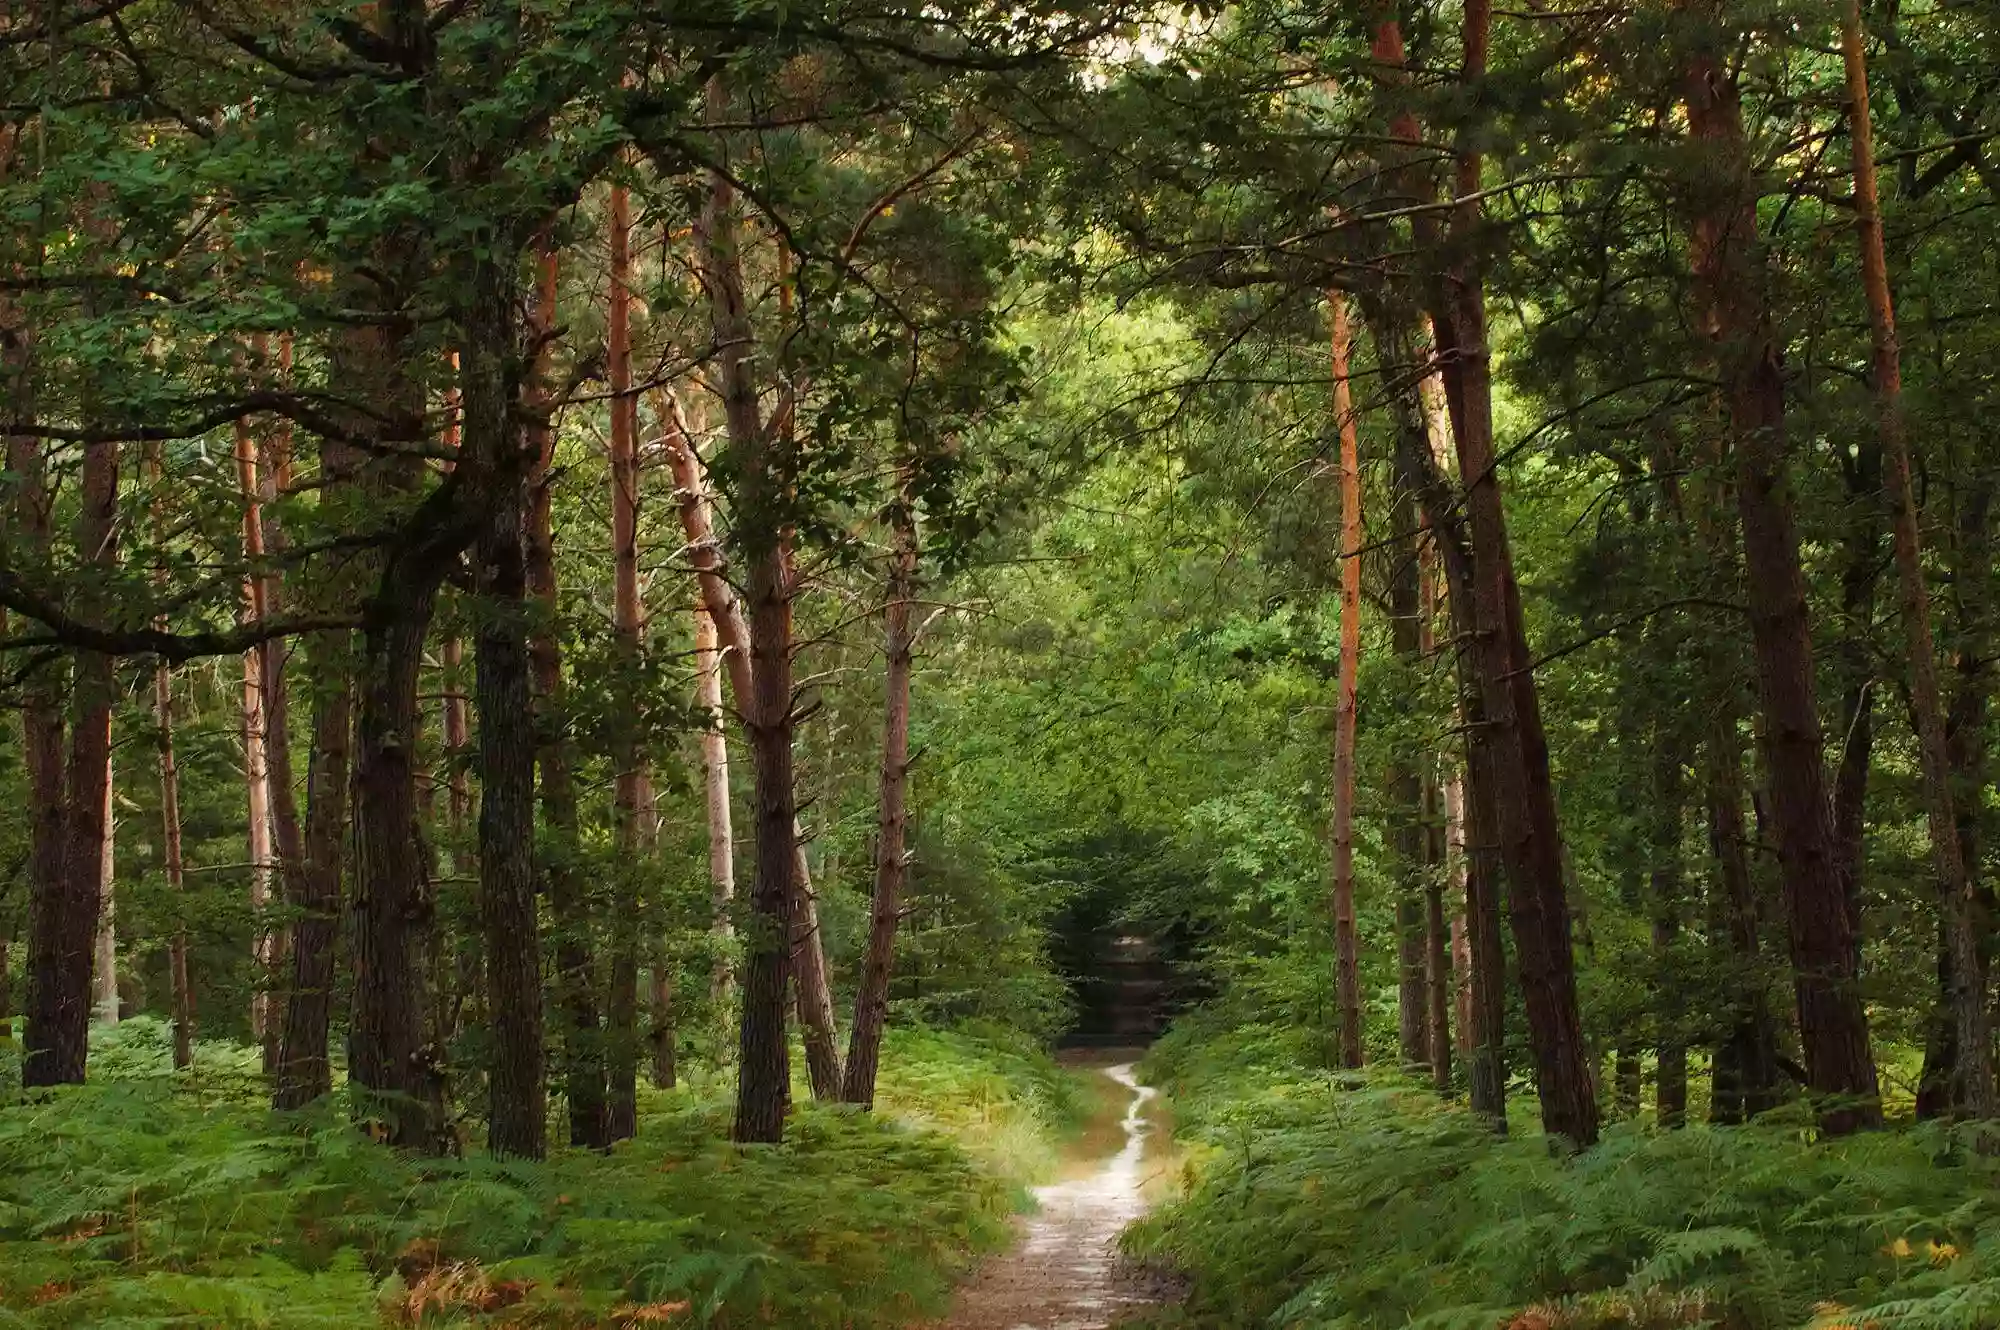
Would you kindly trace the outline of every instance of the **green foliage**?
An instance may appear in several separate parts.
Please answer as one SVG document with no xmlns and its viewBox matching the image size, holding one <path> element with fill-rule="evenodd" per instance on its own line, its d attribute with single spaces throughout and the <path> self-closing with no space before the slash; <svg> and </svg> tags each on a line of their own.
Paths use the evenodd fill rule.
<svg viewBox="0 0 2000 1330">
<path fill-rule="evenodd" d="M 1312 1071 L 1293 1032 L 1253 1025 L 1175 1035 L 1154 1054 L 1151 1066 L 1177 1096 L 1177 1126 L 1195 1145 L 1189 1194 L 1138 1226 L 1128 1241 L 1135 1254 L 1186 1270 L 1195 1286 L 1184 1317 L 1195 1326 L 1348 1329 L 1392 1325 L 1489 1330 L 1504 1324 L 1531 1330 L 1704 1325 L 1756 1330 L 1781 1326 L 1979 1327 L 2000 1311 L 2000 1165 L 1936 1126 L 1816 1142 L 1802 1122 L 1661 1132 L 1621 1123 L 1583 1157 L 1559 1157 L 1533 1132 L 1498 1140 L 1467 1112 L 1389 1079 Z"/>
<path fill-rule="evenodd" d="M 255 1050 L 203 1044 L 192 1082 L 167 1071 L 163 1031 L 153 1021 L 134 1021 L 102 1044 L 93 1084 L 0 1109 L 0 1326 L 331 1327 L 420 1317 L 423 1325 L 493 1317 L 547 1326 L 624 1324 L 644 1309 L 688 1303 L 680 1323 L 847 1327 L 899 1325 L 941 1309 L 954 1277 L 1003 1238 L 1020 1186 L 1053 1165 L 1055 1137 L 1082 1114 L 1074 1085 L 1034 1048 L 1001 1032 L 894 1031 L 877 1115 L 800 1105 L 784 1146 L 740 1148 L 727 1144 L 726 1077 L 696 1077 L 716 1090 L 651 1095 L 639 1138 L 606 1155 L 568 1151 L 539 1166 L 484 1158 L 418 1162 L 382 1149 L 348 1126 L 337 1103 L 301 1116 L 274 1116 L 253 1107 Z"/>
</svg>

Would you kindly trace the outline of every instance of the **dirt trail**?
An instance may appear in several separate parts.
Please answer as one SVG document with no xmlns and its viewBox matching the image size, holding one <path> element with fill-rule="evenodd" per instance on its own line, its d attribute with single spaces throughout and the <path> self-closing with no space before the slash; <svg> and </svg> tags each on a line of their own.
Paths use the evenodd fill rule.
<svg viewBox="0 0 2000 1330">
<path fill-rule="evenodd" d="M 1107 1330 L 1125 1310 L 1153 1301 L 1137 1283 L 1124 1276 L 1116 1244 L 1120 1231 L 1143 1214 L 1141 1162 L 1150 1128 L 1142 1113 L 1157 1091 L 1136 1083 L 1129 1062 L 1099 1069 L 1134 1094 L 1123 1121 L 1124 1146 L 1096 1172 L 1084 1178 L 1034 1189 L 1040 1210 L 1027 1221 L 1024 1241 L 1014 1252 L 991 1263 L 964 1291 L 945 1330 Z"/>
</svg>

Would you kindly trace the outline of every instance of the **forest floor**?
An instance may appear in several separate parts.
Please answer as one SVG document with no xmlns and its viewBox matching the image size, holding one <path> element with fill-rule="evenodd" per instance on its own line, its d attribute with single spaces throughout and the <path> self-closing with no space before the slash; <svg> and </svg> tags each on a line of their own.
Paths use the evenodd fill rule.
<svg viewBox="0 0 2000 1330">
<path fill-rule="evenodd" d="M 1087 1129 L 1068 1153 L 1070 1162 L 1059 1181 L 1032 1190 L 1038 1210 L 1022 1222 L 1022 1239 L 1011 1252 L 990 1262 L 963 1290 L 946 1330 L 1105 1330 L 1130 1311 L 1159 1300 L 1155 1289 L 1120 1256 L 1119 1238 L 1125 1227 L 1145 1214 L 1153 1188 L 1148 1186 L 1154 1124 L 1148 1111 L 1158 1092 L 1137 1083 L 1131 1061 L 1095 1066 L 1103 1078 L 1107 1100 L 1118 1105 Z"/>
</svg>

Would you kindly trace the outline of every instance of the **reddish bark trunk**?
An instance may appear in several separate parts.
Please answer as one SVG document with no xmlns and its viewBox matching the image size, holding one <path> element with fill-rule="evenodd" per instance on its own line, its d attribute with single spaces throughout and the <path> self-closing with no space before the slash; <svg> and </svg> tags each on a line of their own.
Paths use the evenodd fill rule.
<svg viewBox="0 0 2000 1330">
<path fill-rule="evenodd" d="M 1901 396 L 1901 357 L 1883 241 L 1874 161 L 1865 50 L 1858 0 L 1848 0 L 1843 13 L 1842 45 L 1847 85 L 1858 238 L 1872 334 L 1874 389 L 1878 405 L 1911 685 L 1911 706 L 1917 733 L 1922 787 L 1953 981 L 1950 1003 L 1955 1025 L 1957 1095 L 1967 1115 L 1983 1120 L 2000 1116 L 2000 1086 L 1995 1085 L 1988 1002 L 1981 946 L 1985 913 L 1962 853 L 1942 693 L 1938 675 L 1909 443 Z"/>
<path fill-rule="evenodd" d="M 1333 858 L 1332 910 L 1335 928 L 1336 993 L 1338 1009 L 1337 1053 L 1341 1067 L 1360 1068 L 1363 1058 L 1353 856 L 1360 600 L 1360 548 L 1363 544 L 1357 430 L 1349 380 L 1351 339 L 1344 296 L 1328 292 L 1334 414 L 1340 449 L 1339 474 L 1343 557 L 1334 754 L 1332 832 Z"/>
<path fill-rule="evenodd" d="M 1836 849 L 1825 773 L 1806 592 L 1787 474 L 1784 389 L 1780 348 L 1770 322 L 1755 211 L 1757 189 L 1741 119 L 1739 92 L 1719 53 L 1704 47 L 1689 62 L 1684 82 L 1690 135 L 1709 157 L 1705 188 L 1694 201 L 1691 254 L 1701 325 L 1721 369 L 1733 448 L 1752 637 L 1764 715 L 1760 730 L 1788 917 L 1790 946 L 1809 1087 L 1830 1104 L 1821 1119 L 1823 1129 L 1836 1134 L 1880 1121 L 1878 1089 L 1865 1012 L 1858 989 L 1858 921 L 1853 917 L 1849 883 Z"/>
<path fill-rule="evenodd" d="M 636 670 L 643 650 L 637 543 L 640 481 L 637 442 L 637 400 L 632 390 L 630 337 L 631 221 L 629 192 L 622 186 L 612 186 L 608 203 L 607 347 L 610 400 L 611 521 L 614 568 L 613 631 L 619 659 Z M 638 981 L 640 934 L 637 876 L 647 837 L 641 821 L 650 797 L 637 731 L 627 718 L 615 735 L 614 827 L 621 858 L 616 903 L 610 925 L 610 980 L 606 1050 L 610 1139 L 626 1139 L 637 1133 L 636 1092 L 638 1057 Z"/>
<path fill-rule="evenodd" d="M 857 994 L 842 1096 L 849 1103 L 873 1106 L 897 932 L 908 865 L 906 803 L 909 762 L 910 701 L 913 652 L 911 600 L 916 590 L 918 547 L 913 485 L 907 469 L 889 514 L 892 546 L 884 609 L 885 693 L 883 740 L 879 781 L 875 876 L 867 949 Z"/>
<path fill-rule="evenodd" d="M 553 926 L 556 1002 L 560 1023 L 563 1084 L 571 1145 L 594 1149 L 609 1147 L 605 1078 L 592 927 L 577 869 L 579 814 L 560 642 L 556 632 L 562 611 L 554 556 L 552 490 L 556 431 L 554 422 L 540 415 L 548 410 L 546 349 L 537 353 L 528 388 L 533 446 L 537 452 L 536 481 L 529 494 L 526 576 L 540 615 L 529 644 L 534 677 L 540 807 L 549 843 L 539 868 Z M 544 239 L 539 249 L 535 295 L 529 330 L 532 344 L 543 348 L 556 311 L 559 252 Z"/>
</svg>

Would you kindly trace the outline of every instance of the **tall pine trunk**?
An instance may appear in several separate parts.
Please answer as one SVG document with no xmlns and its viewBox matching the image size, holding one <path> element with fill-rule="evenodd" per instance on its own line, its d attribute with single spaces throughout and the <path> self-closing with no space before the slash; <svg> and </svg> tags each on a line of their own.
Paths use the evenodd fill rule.
<svg viewBox="0 0 2000 1330">
<path fill-rule="evenodd" d="M 643 647 L 637 545 L 640 482 L 637 439 L 637 400 L 632 388 L 630 334 L 631 224 L 629 191 L 622 185 L 613 185 L 608 200 L 609 258 L 607 301 L 607 347 L 610 400 L 611 521 L 614 569 L 613 631 L 618 657 L 627 667 L 637 669 Z M 638 1058 L 638 979 L 640 936 L 637 883 L 648 838 L 642 821 L 651 796 L 634 719 L 628 715 L 619 723 L 614 739 L 614 828 L 620 855 L 615 903 L 610 920 L 610 979 L 606 1049 L 609 1135 L 614 1141 L 636 1134 L 636 1089 Z"/>
<path fill-rule="evenodd" d="M 598 1150 L 610 1145 L 592 922 L 579 866 L 579 807 L 558 625 L 562 614 L 553 540 L 553 494 L 556 434 L 546 382 L 546 337 L 555 320 L 560 252 L 545 238 L 540 242 L 529 336 L 538 351 L 526 392 L 537 459 L 535 481 L 529 494 L 526 577 L 536 601 L 537 619 L 529 644 L 534 681 L 539 804 L 547 837 L 539 876 L 551 913 L 555 998 L 570 1144 Z"/>
<path fill-rule="evenodd" d="M 912 467 L 907 464 L 890 510 L 891 550 L 884 608 L 885 704 L 878 800 L 875 875 L 867 948 L 857 993 L 842 1095 L 850 1103 L 873 1106 L 896 939 L 908 867 L 906 802 L 909 764 L 910 697 L 913 662 L 912 598 L 916 591 L 918 548 Z"/>
<path fill-rule="evenodd" d="M 100 653 L 79 649 L 72 669 L 69 750 L 59 798 L 52 800 L 54 827 L 36 829 L 51 842 L 33 847 L 41 872 L 32 906 L 22 1083 L 26 1087 L 81 1083 L 86 1075 L 93 964 L 102 892 L 112 714 L 116 693 L 113 659 Z M 119 457 L 116 443 L 86 443 L 75 532 L 80 562 L 100 568 L 101 588 L 115 559 Z M 29 735 L 31 774 L 44 764 L 59 769 L 62 738 L 53 703 L 45 710 L 31 699 L 36 728 Z M 37 456 L 22 497 L 35 507 L 47 503 Z M 46 509 L 42 507 L 29 537 L 46 541 Z M 36 782 L 56 786 L 56 772 L 42 768 Z"/>
<path fill-rule="evenodd" d="M 1849 881 L 1837 851 L 1825 772 L 1806 590 L 1787 471 L 1784 384 L 1780 350 L 1766 303 L 1767 266 L 1759 251 L 1754 170 L 1741 118 L 1740 93 L 1719 49 L 1706 44 L 1692 55 L 1683 78 L 1690 136 L 1707 158 L 1702 188 L 1693 199 L 1691 258 L 1701 331 L 1711 344 L 1725 386 L 1753 645 L 1763 713 L 1760 730 L 1770 796 L 1769 807 L 1786 899 L 1791 957 L 1809 1087 L 1832 1103 L 1821 1119 L 1824 1130 L 1836 1133 L 1879 1122 L 1878 1087 L 1858 981 L 1859 947 Z"/>
<path fill-rule="evenodd" d="M 738 456 L 737 539 L 747 580 L 749 658 L 738 695 L 752 759 L 756 863 L 751 892 L 740 1021 L 738 1088 L 733 1135 L 740 1143 L 781 1141 L 789 1089 L 785 999 L 790 961 L 798 847 L 793 773 L 792 638 L 791 590 L 784 550 L 784 498 L 791 458 L 777 455 L 780 436 L 767 430 L 761 415 L 750 357 L 752 330 L 744 292 L 733 190 L 723 174 L 712 175 L 697 234 L 712 316 L 716 364 L 731 449 Z M 711 82 L 708 94 L 712 118 L 725 118 L 728 100 L 718 80 Z"/>
<path fill-rule="evenodd" d="M 1363 1056 L 1353 854 L 1360 601 L 1360 548 L 1363 544 L 1357 430 L 1349 379 L 1351 340 L 1345 298 L 1336 290 L 1327 294 L 1334 415 L 1339 444 L 1338 480 L 1340 497 L 1342 550 L 1340 640 L 1336 699 L 1332 813 L 1332 909 L 1335 931 L 1335 973 L 1338 1011 L 1337 1054 L 1341 1067 L 1360 1068 Z"/>
<path fill-rule="evenodd" d="M 1447 389 L 1456 402 L 1453 424 L 1473 550 L 1475 657 L 1494 760 L 1494 811 L 1507 876 L 1508 911 L 1526 1012 L 1544 1130 L 1584 1149 L 1597 1140 L 1599 1116 L 1578 1005 L 1562 848 L 1548 755 L 1499 484 L 1492 429 L 1491 385 L 1482 277 L 1467 252 L 1480 225 L 1480 154 L 1460 148 L 1453 232 L 1461 254 L 1444 282 L 1448 320 L 1439 320 L 1441 352 L 1448 322 Z M 1475 87 L 1484 80 L 1491 10 L 1484 0 L 1473 0 L 1464 11 L 1464 81 Z"/>
<path fill-rule="evenodd" d="M 1399 433 L 1399 468 L 1405 480 L 1415 487 L 1439 557 L 1456 649 L 1459 723 L 1464 737 L 1464 772 L 1460 822 L 1465 874 L 1465 917 L 1468 1027 L 1471 1033 L 1468 1075 L 1471 1108 L 1500 1132 L 1505 1133 L 1505 963 L 1500 900 L 1501 863 L 1496 805 L 1496 756 L 1479 686 L 1475 649 L 1475 559 L 1465 525 L 1446 478 L 1446 458 L 1452 450 L 1450 424 L 1426 410 L 1427 448 L 1410 432 Z"/>
<path fill-rule="evenodd" d="M 1858 0 L 1848 0 L 1843 13 L 1842 46 L 1846 76 L 1857 229 L 1873 345 L 1874 391 L 1877 399 L 1908 660 L 1923 795 L 1953 979 L 1950 1001 L 1957 1045 L 1955 1077 L 1959 1101 L 1967 1115 L 1983 1120 L 2000 1116 L 2000 1086 L 1996 1086 L 1981 940 L 1985 924 L 1983 907 L 1962 854 L 1942 692 L 1938 674 L 1909 441 L 1901 396 L 1901 356 L 1884 248 L 1874 161 L 1865 48 Z"/>
<path fill-rule="evenodd" d="M 274 1070 L 279 1035 L 274 1012 L 273 932 L 267 922 L 273 877 L 270 804 L 271 786 L 267 755 L 267 718 L 263 689 L 265 656 L 278 652 L 275 643 L 255 647 L 242 658 L 240 725 L 245 783 L 247 855 L 250 873 L 249 898 L 254 924 L 252 948 L 254 975 L 250 1016 L 251 1036 L 263 1047 L 266 1072 Z M 234 457 L 242 509 L 241 542 L 246 568 L 242 592 L 244 621 L 257 622 L 267 617 L 264 525 L 257 437 L 248 420 L 238 420 L 234 430 Z"/>
<path fill-rule="evenodd" d="M 102 845 L 99 867 L 99 910 L 93 949 L 92 994 L 92 1019 L 98 1023 L 116 1025 L 121 1015 L 117 973 L 117 934 L 115 924 L 115 863 L 116 828 L 114 762 L 107 748 L 106 769 L 103 780 Z"/>
<path fill-rule="evenodd" d="M 533 454 L 517 423 L 519 382 L 518 294 L 510 256 L 475 258 L 470 276 L 471 306 L 463 333 L 462 384 L 466 452 L 489 472 L 482 522 L 474 543 L 474 586 L 481 602 L 476 646 L 477 754 L 481 793 L 479 819 L 479 914 L 484 943 L 486 1003 L 492 1046 L 488 1069 L 488 1148 L 493 1155 L 537 1159 L 546 1154 L 541 967 L 535 887 L 535 735 L 526 602 L 525 489 Z"/>
<path fill-rule="evenodd" d="M 710 1000 L 719 1005 L 726 1003 L 734 983 L 731 950 L 734 944 L 732 914 L 735 889 L 733 827 L 728 750 L 722 702 L 723 666 L 714 617 L 705 604 L 697 604 L 693 612 L 696 650 L 696 704 L 704 725 L 700 740 L 704 784 L 711 905 L 711 929 L 716 949 L 710 979 Z"/>
</svg>

